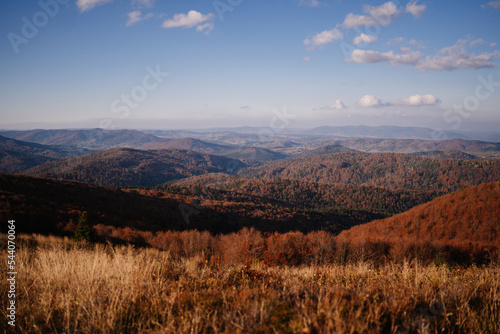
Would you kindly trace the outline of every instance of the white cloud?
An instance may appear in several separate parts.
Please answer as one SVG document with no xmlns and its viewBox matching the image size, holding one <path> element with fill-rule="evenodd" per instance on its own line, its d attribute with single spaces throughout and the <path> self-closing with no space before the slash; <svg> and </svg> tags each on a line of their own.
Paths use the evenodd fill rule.
<svg viewBox="0 0 500 334">
<path fill-rule="evenodd" d="M 96 6 L 105 4 L 106 3 L 113 1 L 111 0 L 77 0 L 76 4 L 78 8 L 79 8 L 81 12 L 84 12 L 93 8 Z"/>
<path fill-rule="evenodd" d="M 440 99 L 435 96 L 430 94 L 422 95 L 417 94 L 401 100 L 395 100 L 387 103 L 382 101 L 374 95 L 366 95 L 361 98 L 358 103 L 359 106 L 369 108 L 375 108 L 384 106 L 388 107 L 393 106 L 409 106 L 414 107 L 429 106 L 433 106 L 437 105 L 441 103 Z"/>
<path fill-rule="evenodd" d="M 437 70 L 448 70 L 448 71 L 460 69 L 471 69 L 492 68 L 496 66 L 492 60 L 500 55 L 497 51 L 494 53 L 484 53 L 479 55 L 475 55 L 462 53 L 455 53 L 445 56 L 437 56 L 427 57 L 419 62 L 420 63 L 416 66 L 420 71 Z"/>
<path fill-rule="evenodd" d="M 374 42 L 378 40 L 378 37 L 376 36 L 369 35 L 362 33 L 361 34 L 361 35 L 353 39 L 353 44 L 357 45 L 361 44 Z"/>
<path fill-rule="evenodd" d="M 358 102 L 359 106 L 364 107 L 368 107 L 366 108 L 373 107 L 380 107 L 384 105 L 380 99 L 373 95 L 364 95 Z"/>
<path fill-rule="evenodd" d="M 308 38 L 304 40 L 303 44 L 310 46 L 312 50 L 313 49 L 317 47 L 321 48 L 326 45 L 332 42 L 337 40 L 341 40 L 343 37 L 343 35 L 338 28 L 333 28 L 335 29 L 324 31 L 322 32 L 317 34 L 310 39 Z"/>
<path fill-rule="evenodd" d="M 185 14 L 175 14 L 174 17 L 163 22 L 162 27 L 165 28 L 173 28 L 182 27 L 191 28 L 197 26 L 197 30 L 200 31 L 207 29 L 209 30 L 213 28 L 213 25 L 202 24 L 208 21 L 213 20 L 214 14 L 210 13 L 206 15 L 202 14 L 199 12 L 192 10 Z"/>
<path fill-rule="evenodd" d="M 350 57 L 347 61 L 359 63 L 373 63 L 386 62 L 392 65 L 411 65 L 420 70 L 420 71 L 439 70 L 474 69 L 489 68 L 495 68 L 494 59 L 500 57 L 500 51 L 497 51 L 475 55 L 467 52 L 467 46 L 485 43 L 480 39 L 471 41 L 470 39 L 460 39 L 454 45 L 440 49 L 437 55 L 429 56 L 425 56 L 419 51 L 411 51 L 407 48 L 400 49 L 407 52 L 396 54 L 392 51 L 382 53 L 377 51 L 356 49 L 352 51 Z M 399 38 L 394 42 L 402 42 Z M 392 39 L 389 44 L 394 43 Z"/>
<path fill-rule="evenodd" d="M 321 3 L 319 1 L 315 0 L 300 0 L 300 5 L 303 5 L 311 7 L 317 7 L 321 5 Z"/>
<path fill-rule="evenodd" d="M 363 10 L 367 15 L 359 15 L 350 13 L 346 15 L 343 24 L 343 28 L 352 28 L 360 26 L 374 26 L 379 25 L 386 26 L 392 23 L 395 19 L 400 13 L 397 7 L 393 2 L 390 1 L 376 7 L 368 5 L 363 6 Z"/>
<path fill-rule="evenodd" d="M 469 37 L 468 39 L 460 39 L 452 46 L 446 47 L 440 50 L 438 55 L 432 56 L 428 56 L 421 60 L 416 67 L 421 71 L 436 70 L 448 70 L 448 71 L 460 69 L 472 69 L 491 68 L 495 67 L 493 59 L 500 56 L 499 50 L 492 53 L 484 53 L 477 55 L 467 53 L 467 45 L 472 46 L 483 42 L 482 39 L 471 41 Z"/>
<path fill-rule="evenodd" d="M 482 8 L 485 8 L 490 7 L 494 9 L 499 9 L 500 7 L 500 1 L 492 1 L 490 2 L 489 2 L 485 5 L 481 5 Z"/>
<path fill-rule="evenodd" d="M 342 25 L 343 25 L 344 28 L 351 28 L 361 26 L 374 26 L 378 24 L 377 20 L 374 17 L 366 15 L 358 15 L 350 13 L 348 14 L 347 14 Z"/>
<path fill-rule="evenodd" d="M 130 12 L 128 15 L 128 19 L 129 18 L 126 24 L 126 26 L 130 26 L 134 24 L 150 18 L 153 17 L 153 14 L 151 13 L 148 14 L 143 16 L 142 15 L 141 11 L 137 10 L 137 11 Z"/>
<path fill-rule="evenodd" d="M 412 1 L 408 3 L 406 7 L 406 12 L 409 13 L 410 13 L 416 17 L 420 17 L 426 9 L 426 5 L 417 5 L 417 1 Z"/>
<path fill-rule="evenodd" d="M 314 108 L 314 110 L 342 110 L 347 109 L 347 105 L 346 107 L 343 102 L 337 99 L 334 103 L 334 104 L 330 106 L 326 105 L 318 108 Z"/>
<path fill-rule="evenodd" d="M 393 65 L 413 65 L 417 64 L 420 59 L 424 57 L 421 52 L 413 52 L 400 54 L 396 54 L 392 51 L 381 53 L 377 51 L 357 49 L 352 51 L 349 61 L 360 63 L 370 63 L 387 62 Z"/>
<path fill-rule="evenodd" d="M 388 105 L 397 106 L 433 106 L 438 104 L 442 101 L 435 96 L 430 94 L 422 95 L 420 95 L 416 94 L 418 95 L 413 95 L 405 99 L 397 101 L 393 101 L 388 104 Z"/>
<path fill-rule="evenodd" d="M 309 62 L 310 61 L 310 57 L 308 56 L 307 56 L 302 59 L 306 62 Z"/>
<path fill-rule="evenodd" d="M 365 5 L 362 10 L 366 13 L 368 13 L 374 17 L 384 18 L 385 17 L 391 17 L 399 13 L 399 11 L 397 7 L 393 2 L 389 1 L 379 6 L 373 7 L 375 6 Z"/>
</svg>

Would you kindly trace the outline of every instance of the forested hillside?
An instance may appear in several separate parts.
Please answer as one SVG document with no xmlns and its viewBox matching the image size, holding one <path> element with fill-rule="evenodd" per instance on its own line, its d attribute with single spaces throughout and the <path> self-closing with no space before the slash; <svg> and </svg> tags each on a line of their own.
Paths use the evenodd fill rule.
<svg viewBox="0 0 500 334">
<path fill-rule="evenodd" d="M 424 241 L 451 243 L 465 243 L 472 242 L 486 244 L 495 244 L 500 247 L 500 182 L 495 182 L 468 188 L 437 198 L 430 202 L 416 207 L 408 211 L 383 220 L 379 220 L 357 226 L 340 234 L 339 239 L 352 241 L 364 238 L 372 240 L 378 240 L 396 242 L 401 239 L 409 242 Z"/>
<path fill-rule="evenodd" d="M 222 172 L 233 173 L 244 165 L 241 161 L 223 157 L 182 150 L 159 150 L 143 151 L 123 148 L 106 150 L 86 155 L 45 163 L 22 173 L 26 175 L 60 179 L 89 183 L 102 186 L 153 186 L 162 184 L 169 181 L 195 175 L 213 172 Z"/>
<path fill-rule="evenodd" d="M 350 184 L 372 186 L 393 189 L 424 190 L 442 192 L 450 192 L 461 188 L 500 180 L 500 160 L 479 160 L 427 159 L 400 154 L 386 153 L 373 154 L 350 152 L 337 153 L 273 162 L 258 167 L 245 170 L 241 172 L 241 176 L 251 178 L 288 178 L 330 184 Z"/>
<path fill-rule="evenodd" d="M 60 146 L 52 146 L 20 141 L 0 136 L 0 172 L 15 173 L 53 160 L 90 153 L 90 150 L 64 147 Z"/>
</svg>

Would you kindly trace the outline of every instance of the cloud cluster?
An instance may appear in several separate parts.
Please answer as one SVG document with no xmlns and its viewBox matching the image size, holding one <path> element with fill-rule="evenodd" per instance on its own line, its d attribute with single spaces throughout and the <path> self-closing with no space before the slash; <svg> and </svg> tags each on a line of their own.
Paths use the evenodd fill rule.
<svg viewBox="0 0 500 334">
<path fill-rule="evenodd" d="M 357 27 L 362 26 L 375 26 L 377 25 L 386 26 L 392 23 L 400 13 L 396 5 L 391 0 L 379 6 L 373 6 L 367 5 L 363 6 L 363 12 L 368 15 L 359 15 L 351 13 L 347 14 L 342 25 L 344 28 L 348 29 Z"/>
<path fill-rule="evenodd" d="M 305 39 L 303 43 L 308 46 L 312 49 L 317 48 L 321 48 L 326 45 L 332 42 L 337 40 L 341 40 L 343 37 L 343 35 L 338 28 L 333 28 L 335 29 L 324 31 L 322 32 L 317 34 L 310 39 L 309 38 Z"/>
<path fill-rule="evenodd" d="M 196 27 L 196 31 L 203 31 L 207 32 L 213 29 L 214 26 L 212 22 L 207 22 L 213 20 L 215 16 L 211 13 L 205 15 L 199 12 L 191 10 L 186 14 L 181 13 L 173 15 L 174 17 L 163 22 L 162 27 L 165 28 L 177 28 L 181 27 L 188 28 Z"/>
<path fill-rule="evenodd" d="M 113 1 L 111 0 L 77 0 L 76 4 L 80 11 L 83 12 L 87 11 L 95 7 L 95 6 L 102 5 L 106 3 Z"/>
<path fill-rule="evenodd" d="M 383 53 L 376 51 L 371 50 L 355 49 L 351 53 L 349 61 L 359 63 L 370 63 L 387 62 L 393 65 L 416 65 L 425 56 L 419 51 L 397 54 L 392 51 L 387 52 Z"/>
<path fill-rule="evenodd" d="M 379 6 L 363 5 L 363 15 L 351 13 L 346 15 L 342 24 L 338 24 L 334 29 L 322 31 L 311 38 L 305 39 L 303 43 L 308 46 L 310 50 L 317 48 L 321 48 L 326 45 L 335 41 L 343 40 L 343 34 L 338 28 L 349 29 L 357 28 L 363 26 L 367 27 L 378 26 L 387 26 L 394 22 L 396 18 L 404 13 L 394 2 L 388 1 Z M 419 17 L 426 9 L 426 5 L 419 5 L 415 0 L 406 5 L 406 12 Z M 353 44 L 356 45 L 371 43 L 378 40 L 377 36 L 362 33 L 353 39 Z M 322 4 L 316 0 L 301 0 L 301 4 L 317 7 Z"/>
<path fill-rule="evenodd" d="M 440 99 L 433 95 L 427 94 L 425 95 L 413 95 L 405 99 L 398 101 L 394 101 L 390 103 L 390 105 L 401 106 L 432 106 L 437 105 L 440 103 Z"/>
<path fill-rule="evenodd" d="M 179 28 L 177 27 L 191 28 L 195 27 L 196 31 L 203 32 L 207 34 L 214 28 L 214 23 L 210 22 L 214 19 L 215 15 L 211 13 L 207 14 L 203 14 L 194 10 L 190 10 L 187 14 L 181 13 L 176 14 L 170 19 L 165 20 L 162 25 L 163 28 Z M 127 13 L 128 19 L 125 26 L 131 26 L 137 23 L 152 18 L 156 14 L 152 13 L 143 14 L 141 10 L 135 10 Z M 112 0 L 77 0 L 76 3 L 81 12 L 87 11 L 97 6 L 114 1 Z M 136 8 L 150 8 L 154 6 L 156 0 L 131 0 L 131 5 Z M 310 0 L 313 2 L 317 0 Z"/>
<path fill-rule="evenodd" d="M 460 69 L 472 69 L 491 68 L 495 67 L 494 58 L 500 57 L 500 51 L 488 52 L 477 55 L 468 53 L 467 47 L 474 46 L 487 43 L 481 39 L 472 40 L 468 39 L 461 39 L 453 45 L 442 49 L 435 55 L 429 56 L 425 56 L 419 51 L 412 51 L 408 48 L 401 48 L 402 53 L 394 53 L 393 51 L 385 52 L 380 52 L 371 50 L 357 49 L 352 51 L 347 61 L 358 63 L 373 63 L 386 62 L 392 65 L 411 65 L 423 72 L 432 70 L 441 71 L 445 70 L 448 71 Z M 389 43 L 398 43 L 402 41 L 401 37 L 389 41 Z"/>
<path fill-rule="evenodd" d="M 411 106 L 415 107 L 428 106 L 434 106 L 440 104 L 441 101 L 435 96 L 430 94 L 422 95 L 417 94 L 401 100 L 396 100 L 388 102 L 384 102 L 378 98 L 374 95 L 365 95 L 358 101 L 358 105 L 362 107 L 369 108 L 374 108 L 386 106 Z"/>
</svg>

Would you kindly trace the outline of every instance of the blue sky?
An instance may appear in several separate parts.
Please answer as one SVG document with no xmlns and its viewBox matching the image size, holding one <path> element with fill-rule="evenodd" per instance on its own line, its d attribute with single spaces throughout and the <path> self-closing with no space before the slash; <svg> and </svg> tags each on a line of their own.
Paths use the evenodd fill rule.
<svg viewBox="0 0 500 334">
<path fill-rule="evenodd" d="M 406 1 L 262 0 L 168 1 L 142 0 L 4 0 L 0 5 L 0 128 L 48 128 L 71 127 L 140 128 L 200 128 L 220 126 L 268 126 L 277 113 L 288 115 L 286 125 L 292 127 L 311 127 L 325 125 L 383 125 L 422 126 L 460 131 L 500 129 L 500 70 L 500 1 Z"/>
</svg>

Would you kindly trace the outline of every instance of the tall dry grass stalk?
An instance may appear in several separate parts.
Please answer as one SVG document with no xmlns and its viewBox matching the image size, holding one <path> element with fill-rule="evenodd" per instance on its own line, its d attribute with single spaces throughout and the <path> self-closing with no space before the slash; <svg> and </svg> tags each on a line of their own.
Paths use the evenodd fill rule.
<svg viewBox="0 0 500 334">
<path fill-rule="evenodd" d="M 407 262 L 374 267 L 367 263 L 358 262 L 354 264 L 269 268 L 257 262 L 249 266 L 213 264 L 202 256 L 174 259 L 166 252 L 153 249 L 136 249 L 130 246 L 94 245 L 78 244 L 67 239 L 32 235 L 18 237 L 17 266 L 18 276 L 16 301 L 18 305 L 15 332 L 26 333 L 231 333 L 239 332 L 277 333 L 351 333 L 360 332 L 414 333 L 455 332 L 496 333 L 500 332 L 500 270 L 497 266 L 462 268 L 424 266 Z M 7 331 L 6 310 L 1 307 L 1 331 Z M 8 289 L 6 280 L 0 282 L 0 293 L 3 301 Z M 2 246 L 1 257 L 7 259 L 6 249 Z"/>
</svg>

